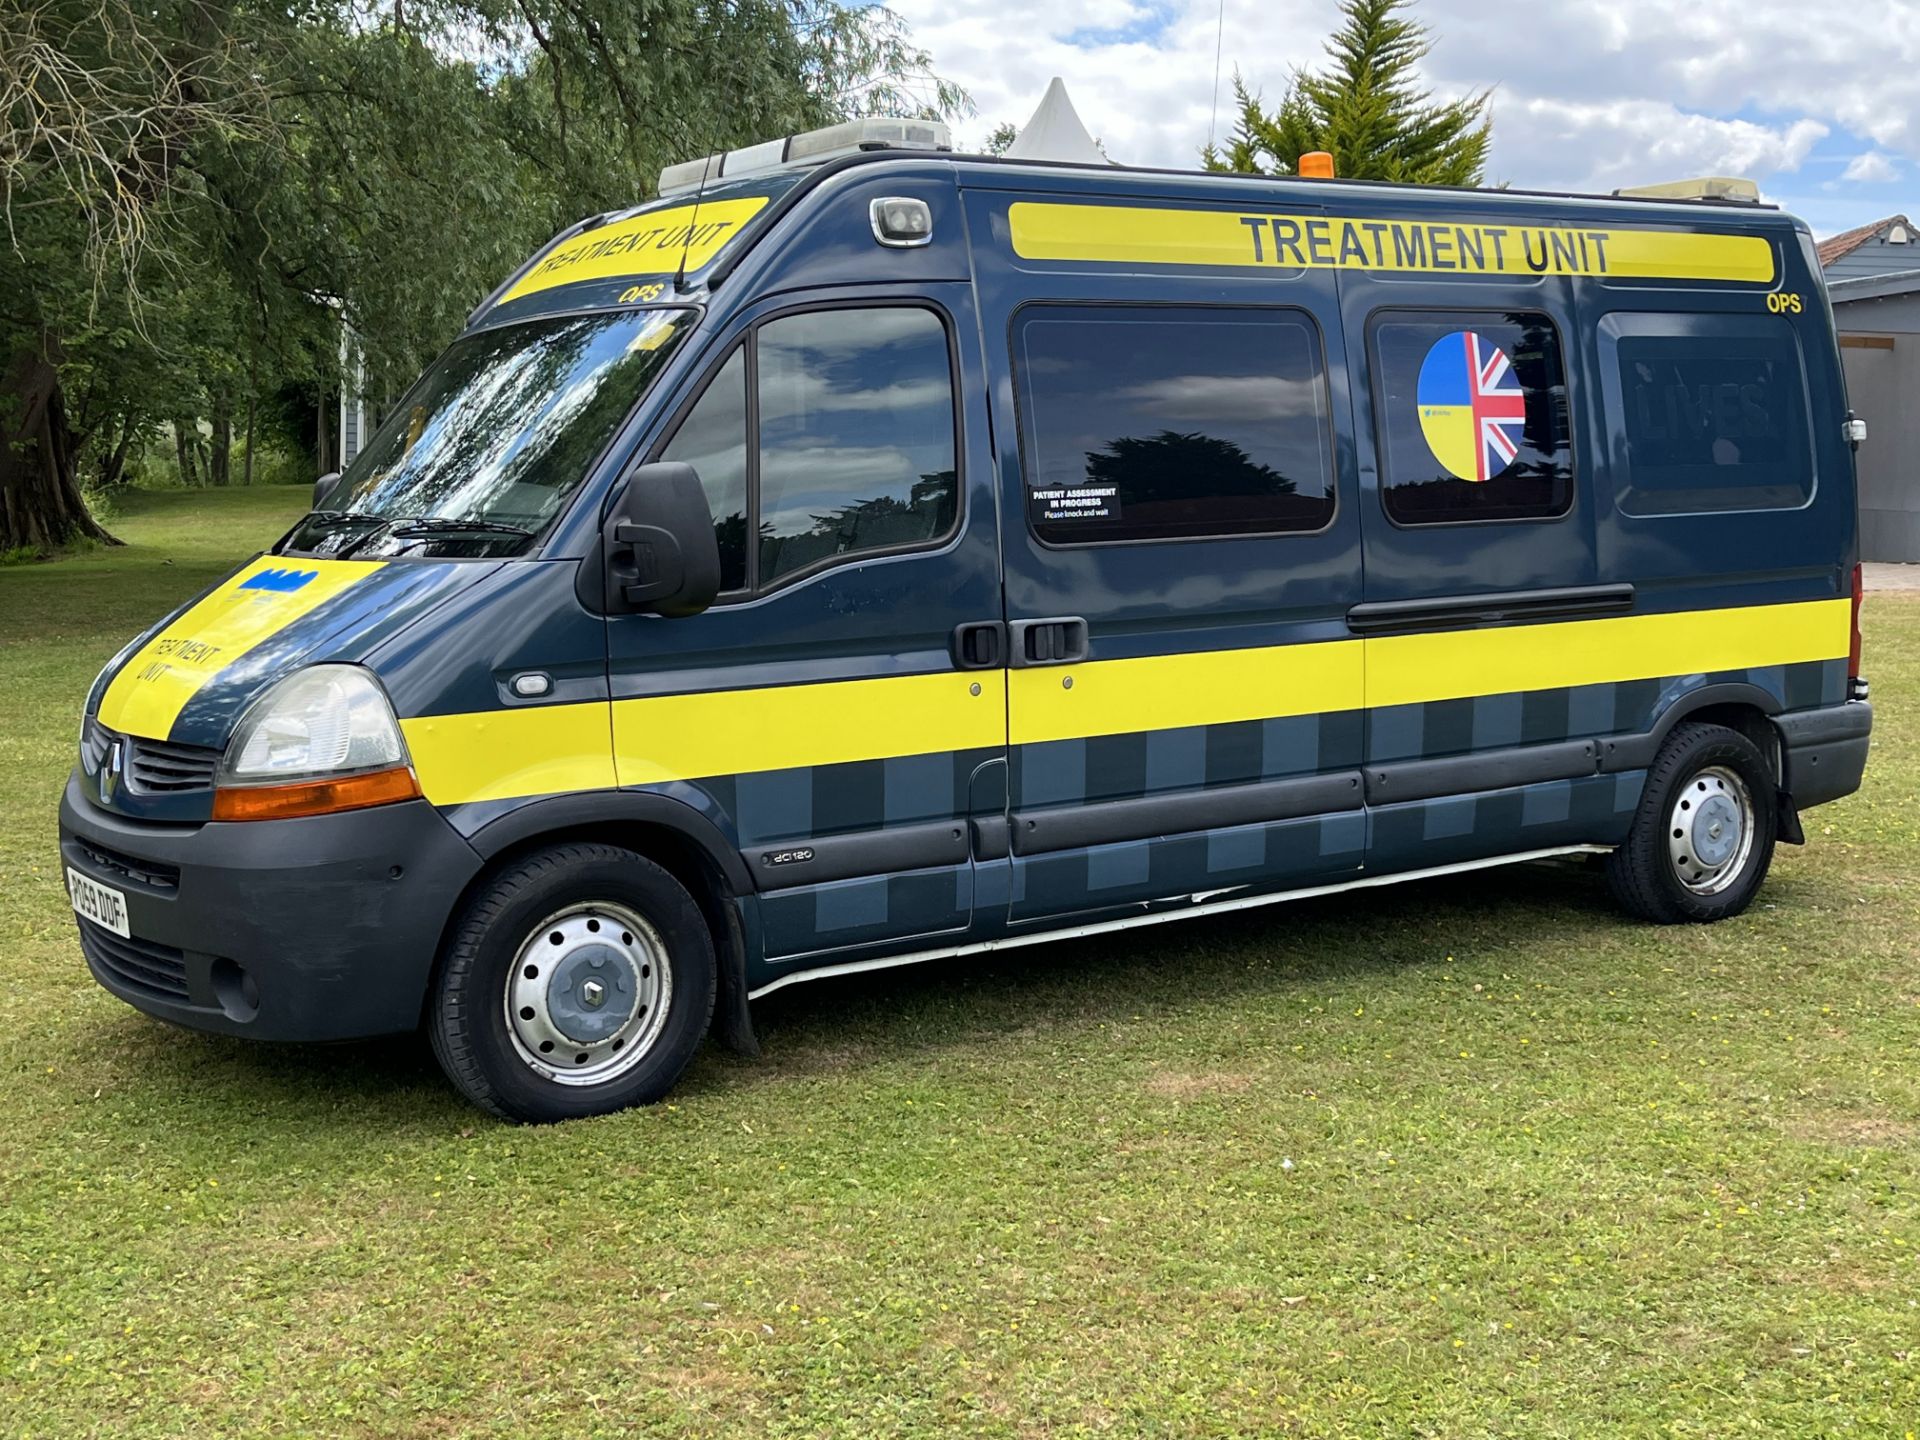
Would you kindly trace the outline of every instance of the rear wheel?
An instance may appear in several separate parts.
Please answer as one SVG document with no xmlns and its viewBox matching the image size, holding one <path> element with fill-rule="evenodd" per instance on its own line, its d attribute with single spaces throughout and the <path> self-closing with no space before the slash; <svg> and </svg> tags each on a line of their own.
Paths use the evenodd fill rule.
<svg viewBox="0 0 1920 1440">
<path fill-rule="evenodd" d="M 568 844 L 537 852 L 503 869 L 472 899 L 453 933 L 443 960 L 429 1028 L 436 1057 L 455 1084 L 473 1103 L 509 1119 L 539 1122 L 603 1113 L 662 1098 L 683 1073 L 709 1023 L 714 1002 L 715 964 L 710 935 L 693 897 L 667 872 L 631 851 L 599 844 Z"/>
<path fill-rule="evenodd" d="M 1612 893 L 1631 914 L 1660 923 L 1710 922 L 1740 913 L 1751 902 L 1770 866 L 1776 836 L 1777 794 L 1770 766 L 1756 745 L 1736 730 L 1687 721 L 1676 727 L 1655 758 L 1626 841 L 1606 861 Z"/>
</svg>

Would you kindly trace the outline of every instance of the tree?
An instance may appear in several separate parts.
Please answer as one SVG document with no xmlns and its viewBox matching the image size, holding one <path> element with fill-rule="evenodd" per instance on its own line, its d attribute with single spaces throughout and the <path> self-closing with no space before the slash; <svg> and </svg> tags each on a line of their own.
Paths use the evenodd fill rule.
<svg viewBox="0 0 1920 1440">
<path fill-rule="evenodd" d="M 953 113 L 966 97 L 937 78 L 889 11 L 831 0 L 441 0 L 409 6 L 377 0 L 303 0 L 295 6 L 252 6 L 229 0 L 0 0 L 0 549 L 50 549 L 79 534 L 109 539 L 85 511 L 78 476 L 116 474 L 134 437 L 171 424 L 183 463 L 214 481 L 246 473 L 230 459 L 236 441 L 272 424 L 308 443 L 313 413 L 337 386 L 342 323 L 350 325 L 365 354 L 371 394 L 393 394 L 459 330 L 472 306 L 537 245 L 573 219 L 646 200 L 663 164 L 866 113 Z"/>
<path fill-rule="evenodd" d="M 1490 138 L 1489 91 L 1439 104 L 1416 80 L 1416 68 L 1429 49 L 1426 28 L 1409 17 L 1409 0 L 1342 0 L 1343 27 L 1326 45 L 1330 66 L 1319 73 L 1297 72 L 1279 105 L 1269 113 L 1236 73 L 1233 84 L 1240 117 L 1225 157 L 1209 146 L 1202 155 L 1208 170 L 1291 175 L 1298 155 L 1317 150 L 1331 153 L 1339 177 L 1409 183 L 1467 186 L 1481 184 Z"/>
<path fill-rule="evenodd" d="M 1016 127 L 1010 122 L 1003 121 L 994 128 L 983 145 L 983 153 L 994 156 L 1003 155 L 1016 139 L 1018 132 Z"/>
<path fill-rule="evenodd" d="M 245 125 L 252 79 L 233 67 L 212 0 L 192 0 L 178 13 L 125 0 L 43 0 L 0 8 L 0 193 L 7 228 L 0 258 L 0 549 L 49 548 L 77 535 L 112 541 L 87 511 L 76 480 L 82 435 L 68 401 L 67 376 L 86 367 L 91 342 L 124 340 L 125 299 L 145 271 L 164 262 L 178 220 L 182 149 L 199 130 Z"/>
</svg>

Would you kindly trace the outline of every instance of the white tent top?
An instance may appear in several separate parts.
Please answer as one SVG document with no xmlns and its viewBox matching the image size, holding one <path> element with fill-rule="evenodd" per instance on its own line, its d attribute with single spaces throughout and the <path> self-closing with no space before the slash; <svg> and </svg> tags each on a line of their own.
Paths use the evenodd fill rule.
<svg viewBox="0 0 1920 1440">
<path fill-rule="evenodd" d="M 1068 97 L 1062 79 L 1056 76 L 1051 81 L 1036 111 L 1004 153 L 1009 158 L 1070 163 L 1106 165 L 1112 163 L 1100 149 L 1082 122 Z"/>
</svg>

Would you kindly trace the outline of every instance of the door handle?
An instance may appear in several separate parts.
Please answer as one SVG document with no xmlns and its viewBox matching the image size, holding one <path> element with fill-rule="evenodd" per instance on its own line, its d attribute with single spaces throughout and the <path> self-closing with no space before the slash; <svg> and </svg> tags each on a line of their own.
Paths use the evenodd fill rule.
<svg viewBox="0 0 1920 1440">
<path fill-rule="evenodd" d="M 1081 617 L 1054 617 L 1009 622 L 1011 647 L 1010 665 L 1019 668 L 1076 663 L 1088 658 L 1090 647 L 1088 623 Z"/>
<path fill-rule="evenodd" d="M 1005 664 L 1005 628 L 999 620 L 962 623 L 954 629 L 952 640 L 952 650 L 956 668 L 966 670 L 999 668 Z"/>
</svg>

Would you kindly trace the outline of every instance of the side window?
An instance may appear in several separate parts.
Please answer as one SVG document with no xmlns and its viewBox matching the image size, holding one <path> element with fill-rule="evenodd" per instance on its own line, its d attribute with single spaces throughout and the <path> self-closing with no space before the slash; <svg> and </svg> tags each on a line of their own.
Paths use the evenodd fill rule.
<svg viewBox="0 0 1920 1440">
<path fill-rule="evenodd" d="M 759 436 L 758 533 L 760 587 L 830 557 L 923 544 L 948 534 L 957 514 L 955 419 L 948 340 L 940 317 L 922 308 L 894 307 L 811 312 L 770 321 L 757 332 Z"/>
<path fill-rule="evenodd" d="M 714 377 L 658 458 L 692 465 L 699 477 L 714 517 L 721 558 L 721 592 L 742 591 L 748 587 L 747 548 L 748 468 L 745 347 L 739 347 Z"/>
<path fill-rule="evenodd" d="M 1633 314 L 1607 316 L 1601 327 L 1603 354 L 1614 374 L 1607 377 L 1609 427 L 1625 444 L 1619 467 L 1619 505 L 1627 514 L 1653 515 L 1797 508 L 1811 499 L 1813 484 L 1806 378 L 1792 323 L 1775 316 Z"/>
<path fill-rule="evenodd" d="M 1387 313 L 1375 318 L 1370 330 L 1383 503 L 1391 520 L 1403 525 L 1553 518 L 1567 513 L 1573 500 L 1573 471 L 1564 365 L 1558 334 L 1547 315 L 1530 312 Z"/>
<path fill-rule="evenodd" d="M 929 309 L 894 306 L 811 311 L 767 321 L 725 362 L 658 457 L 694 465 L 712 508 L 721 550 L 723 592 L 760 591 L 787 576 L 835 557 L 935 543 L 952 532 L 958 513 L 957 441 L 949 344 L 944 322 Z M 758 402 L 751 418 L 747 401 L 750 385 Z"/>
<path fill-rule="evenodd" d="M 1021 311 L 1014 347 L 1021 402 L 1029 522 L 1040 541 L 1053 545 L 1313 531 L 1328 525 L 1334 510 L 1327 391 L 1318 333 L 1299 311 L 1037 306 Z"/>
</svg>

